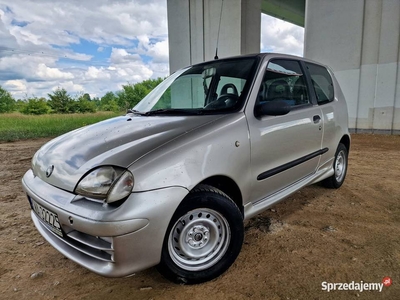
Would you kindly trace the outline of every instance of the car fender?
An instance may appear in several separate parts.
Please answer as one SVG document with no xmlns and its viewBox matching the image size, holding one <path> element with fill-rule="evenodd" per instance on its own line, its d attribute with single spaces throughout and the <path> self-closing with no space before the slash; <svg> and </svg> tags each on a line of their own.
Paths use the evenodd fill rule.
<svg viewBox="0 0 400 300">
<path fill-rule="evenodd" d="M 250 156 L 250 142 L 246 118 L 243 112 L 238 112 L 224 117 L 190 132 L 159 148 L 140 159 L 129 167 L 134 176 L 135 182 L 133 192 L 145 191 L 174 186 L 179 186 L 191 190 L 199 183 L 212 176 L 226 176 L 235 181 L 242 193 L 244 200 L 251 189 Z"/>
</svg>

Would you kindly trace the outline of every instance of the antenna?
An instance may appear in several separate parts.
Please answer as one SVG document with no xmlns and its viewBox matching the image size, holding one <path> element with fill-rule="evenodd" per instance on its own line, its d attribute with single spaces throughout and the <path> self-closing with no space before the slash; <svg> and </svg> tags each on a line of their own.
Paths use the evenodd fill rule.
<svg viewBox="0 0 400 300">
<path fill-rule="evenodd" d="M 223 6 L 224 0 L 222 0 L 221 5 L 220 15 L 219 22 L 218 32 L 217 37 L 216 50 L 214 59 L 217 60 L 218 58 L 218 47 L 219 41 L 220 29 L 222 16 Z"/>
</svg>

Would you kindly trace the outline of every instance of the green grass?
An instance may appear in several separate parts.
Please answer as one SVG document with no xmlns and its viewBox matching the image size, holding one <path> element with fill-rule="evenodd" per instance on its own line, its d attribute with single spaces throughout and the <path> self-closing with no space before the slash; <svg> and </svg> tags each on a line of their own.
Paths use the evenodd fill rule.
<svg viewBox="0 0 400 300">
<path fill-rule="evenodd" d="M 45 137 L 54 137 L 75 129 L 87 125 L 91 124 L 116 116 L 121 115 L 120 113 L 108 112 L 96 112 L 98 113 L 80 114 L 53 114 L 37 116 L 29 115 L 25 115 L 18 113 L 4 114 L 0 114 L 0 141 L 13 141 L 25 139 Z"/>
</svg>

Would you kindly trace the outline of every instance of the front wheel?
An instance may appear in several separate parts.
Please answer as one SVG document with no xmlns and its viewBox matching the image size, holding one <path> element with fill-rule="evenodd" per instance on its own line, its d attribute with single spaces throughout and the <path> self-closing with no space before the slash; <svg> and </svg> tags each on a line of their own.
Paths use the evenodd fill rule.
<svg viewBox="0 0 400 300">
<path fill-rule="evenodd" d="M 244 235 L 243 220 L 241 212 L 232 200 L 220 190 L 207 185 L 198 185 L 184 200 L 175 213 L 170 222 L 164 241 L 161 259 L 158 269 L 166 278 L 178 283 L 195 284 L 210 280 L 217 277 L 227 270 L 235 260 L 241 249 Z"/>
<path fill-rule="evenodd" d="M 340 143 L 338 146 L 335 156 L 334 163 L 333 162 L 334 173 L 332 176 L 324 180 L 323 183 L 326 187 L 331 188 L 339 188 L 343 183 L 345 179 L 347 173 L 348 161 L 348 151 L 344 144 Z"/>
</svg>

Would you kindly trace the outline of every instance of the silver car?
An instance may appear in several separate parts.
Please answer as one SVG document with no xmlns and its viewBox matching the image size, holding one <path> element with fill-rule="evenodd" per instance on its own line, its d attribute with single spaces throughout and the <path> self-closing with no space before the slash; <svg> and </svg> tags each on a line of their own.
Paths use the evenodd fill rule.
<svg viewBox="0 0 400 300">
<path fill-rule="evenodd" d="M 217 277 L 229 268 L 240 252 L 244 235 L 243 221 L 254 216 L 303 187 L 321 181 L 328 187 L 339 188 L 345 180 L 350 143 L 347 106 L 342 92 L 332 72 L 326 66 L 298 57 L 276 54 L 257 54 L 210 61 L 179 70 L 166 79 L 124 116 L 111 119 L 67 133 L 45 144 L 33 157 L 31 169 L 24 175 L 22 183 L 31 207 L 31 216 L 36 227 L 46 240 L 65 256 L 94 272 L 108 277 L 121 277 L 157 265 L 160 272 L 171 281 L 190 284 L 203 282 Z"/>
</svg>

